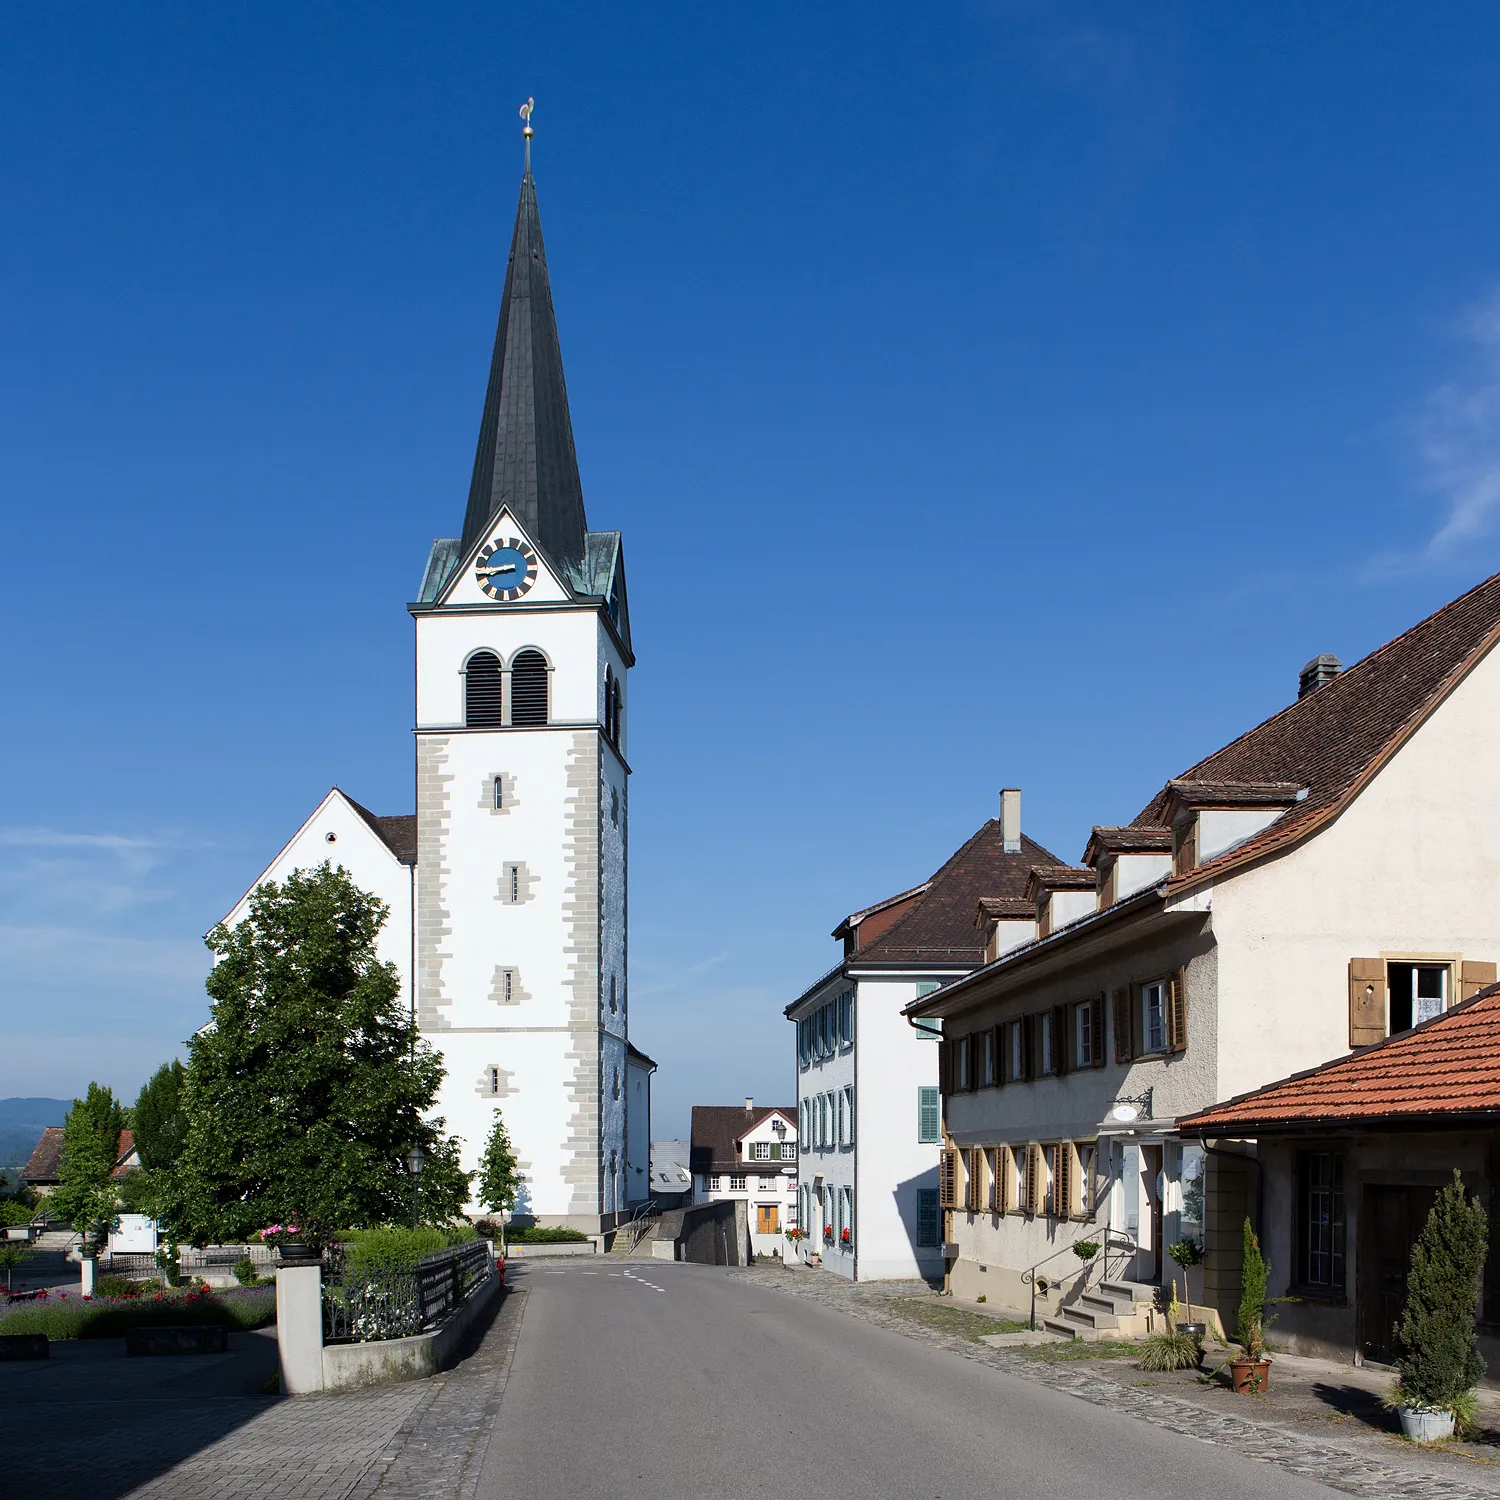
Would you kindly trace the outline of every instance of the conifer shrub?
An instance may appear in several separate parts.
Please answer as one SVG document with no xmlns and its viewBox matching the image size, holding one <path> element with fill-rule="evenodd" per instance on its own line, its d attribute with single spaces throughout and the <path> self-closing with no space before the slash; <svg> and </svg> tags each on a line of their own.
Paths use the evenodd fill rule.
<svg viewBox="0 0 1500 1500">
<path fill-rule="evenodd" d="M 1469 1396 L 1486 1369 L 1476 1341 L 1476 1309 L 1488 1238 L 1487 1216 L 1477 1198 L 1466 1193 L 1456 1168 L 1451 1182 L 1440 1193 L 1414 1247 L 1408 1279 L 1407 1300 L 1397 1332 L 1398 1401 L 1412 1407 L 1463 1414 L 1473 1408 Z"/>
<path fill-rule="evenodd" d="M 1271 1267 L 1262 1254 L 1258 1239 L 1248 1215 L 1243 1224 L 1243 1253 L 1242 1290 L 1237 1315 L 1236 1337 L 1247 1359 L 1258 1362 L 1265 1356 L 1265 1337 L 1267 1292 Z"/>
</svg>

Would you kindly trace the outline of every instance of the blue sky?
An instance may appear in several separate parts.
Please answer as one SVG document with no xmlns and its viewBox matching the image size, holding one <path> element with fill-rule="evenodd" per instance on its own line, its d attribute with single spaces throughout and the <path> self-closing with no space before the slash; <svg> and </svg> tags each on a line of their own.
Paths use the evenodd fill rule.
<svg viewBox="0 0 1500 1500">
<path fill-rule="evenodd" d="M 1500 566 L 1500 15 L 1493 6 L 992 4 L 805 8 L 260 5 L 137 4 L 12 4 L 0 15 L 0 477 L 4 734 L 0 742 L 0 1094 L 74 1094 L 96 1076 L 130 1093 L 204 1016 L 200 938 L 333 782 L 381 813 L 411 809 L 411 599 L 432 537 L 459 529 L 519 176 L 518 103 L 536 96 L 536 170 L 591 524 L 625 531 L 638 659 L 632 698 L 632 1029 L 658 1061 L 657 1134 L 684 1132 L 689 1103 L 792 1096 L 791 1039 L 780 1008 L 836 957 L 827 934 L 844 913 L 922 879 L 1020 784 L 1028 832 L 1075 860 L 1092 824 L 1128 820 L 1166 778 L 1288 701 L 1301 663 L 1322 650 L 1353 660 Z"/>
</svg>

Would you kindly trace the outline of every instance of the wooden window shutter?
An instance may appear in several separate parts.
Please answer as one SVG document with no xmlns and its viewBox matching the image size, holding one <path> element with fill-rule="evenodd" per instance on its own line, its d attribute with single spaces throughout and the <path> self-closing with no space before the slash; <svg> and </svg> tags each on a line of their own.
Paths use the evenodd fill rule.
<svg viewBox="0 0 1500 1500">
<path fill-rule="evenodd" d="M 949 1148 L 942 1151 L 940 1157 L 940 1181 L 939 1185 L 940 1207 L 947 1209 L 957 1208 L 957 1150 Z"/>
<path fill-rule="evenodd" d="M 1023 1033 L 1022 1060 L 1024 1081 L 1033 1081 L 1036 1076 L 1036 1055 L 1037 1041 L 1036 1032 L 1037 1028 L 1035 1015 L 1029 1014 L 1022 1018 Z"/>
<path fill-rule="evenodd" d="M 1178 969 L 1168 980 L 1167 1015 L 1167 1029 L 1168 1051 L 1178 1053 L 1185 1051 L 1187 1044 L 1187 1000 L 1186 971 L 1184 967 Z"/>
<path fill-rule="evenodd" d="M 967 1163 L 968 1173 L 967 1178 L 966 1205 L 969 1212 L 979 1212 L 983 1210 L 984 1170 L 984 1151 L 978 1147 L 970 1150 Z"/>
<path fill-rule="evenodd" d="M 1065 1219 L 1071 1216 L 1071 1192 L 1072 1180 L 1070 1143 L 1064 1141 L 1058 1143 L 1054 1154 L 1055 1168 L 1053 1187 L 1053 1208 L 1055 1218 Z"/>
<path fill-rule="evenodd" d="M 981 1033 L 970 1033 L 968 1039 L 969 1064 L 968 1071 L 968 1092 L 975 1092 L 979 1087 L 980 1070 L 981 1066 L 982 1038 Z"/>
<path fill-rule="evenodd" d="M 1351 1048 L 1368 1046 L 1383 1039 L 1386 1034 L 1386 971 L 1384 962 L 1377 958 L 1354 958 L 1349 961 L 1349 1044 Z"/>
<path fill-rule="evenodd" d="M 1129 1063 L 1133 1057 L 1133 1033 L 1131 996 L 1128 987 L 1112 991 L 1111 1003 L 1113 1024 L 1115 1059 L 1117 1063 Z"/>
<path fill-rule="evenodd" d="M 993 1212 L 999 1215 L 1006 1211 L 1006 1178 L 1005 1174 L 1006 1150 L 1005 1146 L 997 1146 L 993 1152 L 991 1199 Z"/>
<path fill-rule="evenodd" d="M 945 1096 L 949 1095 L 953 1092 L 952 1083 L 952 1042 L 944 1038 L 939 1044 L 939 1085 L 941 1093 Z"/>
<path fill-rule="evenodd" d="M 1067 1072 L 1071 1061 L 1070 1008 L 1067 1004 L 1060 1004 L 1053 1007 L 1052 1017 L 1053 1049 L 1053 1073 L 1059 1077 Z"/>
<path fill-rule="evenodd" d="M 994 1071 L 993 1082 L 995 1086 L 1002 1086 L 1006 1081 L 1006 1026 L 998 1023 L 992 1030 L 994 1053 Z"/>
<path fill-rule="evenodd" d="M 1105 1041 L 1104 1037 L 1105 1019 L 1105 997 L 1101 994 L 1090 1001 L 1091 1013 L 1091 1066 L 1095 1068 L 1103 1067 L 1105 1060 Z"/>
<path fill-rule="evenodd" d="M 1461 967 L 1458 1000 L 1464 1001 L 1472 998 L 1483 989 L 1497 982 L 1497 965 L 1493 962 L 1463 961 Z"/>
</svg>

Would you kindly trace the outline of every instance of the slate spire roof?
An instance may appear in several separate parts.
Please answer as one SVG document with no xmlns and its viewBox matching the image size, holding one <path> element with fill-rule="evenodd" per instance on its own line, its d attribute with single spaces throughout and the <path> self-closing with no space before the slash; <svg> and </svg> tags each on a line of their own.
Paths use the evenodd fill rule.
<svg viewBox="0 0 1500 1500">
<path fill-rule="evenodd" d="M 459 554 L 465 556 L 478 541 L 501 506 L 506 504 L 541 546 L 551 562 L 572 576 L 584 570 L 587 526 L 528 143 L 527 152 Z"/>
</svg>

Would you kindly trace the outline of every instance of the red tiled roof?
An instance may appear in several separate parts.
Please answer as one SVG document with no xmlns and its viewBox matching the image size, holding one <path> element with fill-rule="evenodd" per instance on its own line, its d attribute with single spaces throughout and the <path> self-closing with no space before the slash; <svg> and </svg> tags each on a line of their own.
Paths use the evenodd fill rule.
<svg viewBox="0 0 1500 1500">
<path fill-rule="evenodd" d="M 125 1176 L 130 1171 L 139 1170 L 138 1166 L 127 1165 L 128 1159 L 135 1151 L 133 1131 L 127 1128 L 121 1131 L 119 1138 L 116 1157 L 116 1165 L 111 1175 L 117 1178 Z"/>
<path fill-rule="evenodd" d="M 1005 852 L 999 819 L 990 819 L 933 875 L 924 893 L 901 918 L 850 957 L 850 963 L 963 964 L 976 966 L 984 962 L 984 947 L 976 935 L 975 914 L 981 899 L 1024 899 L 1029 873 L 1034 866 L 1061 866 L 1056 856 L 1023 834 L 1020 852 Z"/>
<path fill-rule="evenodd" d="M 1184 1134 L 1245 1135 L 1309 1125 L 1429 1119 L 1434 1116 L 1454 1117 L 1456 1124 L 1466 1117 L 1500 1115 L 1500 985 L 1495 985 L 1429 1022 L 1368 1048 L 1177 1121 Z"/>
<path fill-rule="evenodd" d="M 1306 797 L 1248 842 L 1169 881 L 1168 891 L 1179 892 L 1294 841 L 1334 818 L 1500 637 L 1500 577 L 1498 573 L 1182 774 L 1179 783 L 1285 783 L 1309 789 Z M 1161 825 L 1172 788 L 1169 783 L 1133 821 L 1136 827 Z"/>
</svg>

